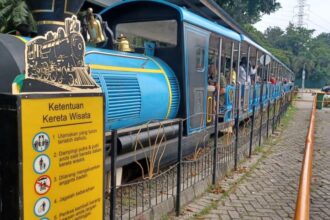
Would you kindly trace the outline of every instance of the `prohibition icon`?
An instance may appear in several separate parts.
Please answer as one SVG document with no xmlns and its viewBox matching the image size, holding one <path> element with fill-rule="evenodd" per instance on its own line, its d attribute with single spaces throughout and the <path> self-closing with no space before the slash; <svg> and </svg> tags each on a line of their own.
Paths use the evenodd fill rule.
<svg viewBox="0 0 330 220">
<path fill-rule="evenodd" d="M 34 208 L 34 212 L 37 217 L 41 217 L 48 213 L 48 212 L 50 208 L 50 200 L 46 197 L 42 197 L 44 198 L 40 198 L 35 204 Z"/>
<path fill-rule="evenodd" d="M 50 189 L 51 185 L 51 180 L 49 176 L 45 175 L 44 175 L 42 176 L 41 176 L 36 180 L 35 185 L 35 192 L 39 195 L 43 195 L 47 193 Z"/>
<path fill-rule="evenodd" d="M 48 171 L 48 170 L 50 166 L 50 159 L 47 155 L 43 154 L 39 155 L 34 161 L 33 166 L 34 171 L 38 174 L 42 174 Z"/>
<path fill-rule="evenodd" d="M 34 137 L 32 143 L 34 150 L 38 151 L 36 152 L 41 152 L 46 151 L 50 144 L 50 139 L 47 133 L 43 132 L 38 132 Z"/>
</svg>

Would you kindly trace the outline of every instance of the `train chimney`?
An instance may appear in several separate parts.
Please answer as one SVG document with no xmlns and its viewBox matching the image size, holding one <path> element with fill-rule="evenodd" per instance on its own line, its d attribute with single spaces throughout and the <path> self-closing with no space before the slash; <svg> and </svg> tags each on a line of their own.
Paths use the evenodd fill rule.
<svg viewBox="0 0 330 220">
<path fill-rule="evenodd" d="M 33 14 L 34 19 L 37 23 L 38 35 L 44 35 L 48 31 L 56 31 L 58 27 L 64 27 L 64 22 L 65 18 L 70 17 L 77 14 L 85 1 L 86 0 L 26 0 L 26 2 Z"/>
</svg>

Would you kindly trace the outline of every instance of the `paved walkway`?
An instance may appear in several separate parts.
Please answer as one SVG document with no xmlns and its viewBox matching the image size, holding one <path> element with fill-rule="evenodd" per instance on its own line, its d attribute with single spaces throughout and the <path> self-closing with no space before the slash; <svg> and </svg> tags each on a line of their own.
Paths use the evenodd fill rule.
<svg viewBox="0 0 330 220">
<path fill-rule="evenodd" d="M 229 179 L 220 183 L 221 189 L 229 190 L 228 195 L 222 194 L 207 193 L 202 197 L 196 200 L 183 209 L 183 215 L 176 219 L 188 219 L 194 217 L 200 219 L 293 219 L 295 207 L 298 184 L 304 150 L 305 138 L 309 121 L 311 108 L 311 103 L 305 102 L 300 102 L 296 104 L 297 109 L 287 128 L 283 131 L 274 145 L 265 147 L 264 158 L 257 157 L 258 163 L 252 161 L 250 165 L 242 165 L 248 167 L 255 163 L 257 164 L 252 169 L 244 167 L 242 168 L 250 170 L 246 175 L 241 173 L 235 174 L 233 180 Z M 311 214 L 312 219 L 330 219 L 330 124 L 330 111 L 317 111 L 317 130 L 314 161 Z M 312 100 L 311 96 L 305 94 L 302 99 Z"/>
<path fill-rule="evenodd" d="M 316 120 L 316 127 L 314 156 L 313 167 L 313 173 L 311 201 L 311 218 L 316 220 L 323 219 L 330 220 L 330 109 L 326 109 L 321 111 L 317 111 Z"/>
</svg>

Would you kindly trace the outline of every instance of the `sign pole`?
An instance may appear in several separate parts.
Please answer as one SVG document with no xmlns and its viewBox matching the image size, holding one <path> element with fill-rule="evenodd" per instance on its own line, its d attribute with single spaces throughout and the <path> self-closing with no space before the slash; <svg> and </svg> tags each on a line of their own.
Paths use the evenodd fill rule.
<svg viewBox="0 0 330 220">
<path fill-rule="evenodd" d="M 302 90 L 304 93 L 305 83 L 305 72 L 306 74 L 305 67 L 305 63 L 303 68 L 302 75 Z"/>
</svg>

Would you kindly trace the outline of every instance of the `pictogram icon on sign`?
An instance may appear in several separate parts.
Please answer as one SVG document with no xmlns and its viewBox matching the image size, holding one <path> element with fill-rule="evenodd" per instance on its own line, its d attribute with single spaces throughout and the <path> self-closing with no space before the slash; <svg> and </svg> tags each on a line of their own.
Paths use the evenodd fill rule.
<svg viewBox="0 0 330 220">
<path fill-rule="evenodd" d="M 41 152 L 46 151 L 50 144 L 50 139 L 47 133 L 43 132 L 38 132 L 34 137 L 32 143 L 34 150 L 38 151 L 36 152 Z"/>
<path fill-rule="evenodd" d="M 48 213 L 48 212 L 50 208 L 50 201 L 47 197 L 43 197 L 38 200 L 37 201 L 35 204 L 34 208 L 34 212 L 36 216 L 41 217 Z"/>
<path fill-rule="evenodd" d="M 41 176 L 36 180 L 35 185 L 35 192 L 39 195 L 43 195 L 47 193 L 50 189 L 51 185 L 51 180 L 49 176 L 45 175 L 44 175 L 42 176 Z"/>
<path fill-rule="evenodd" d="M 50 166 L 50 159 L 47 155 L 43 154 L 39 155 L 34 161 L 33 166 L 34 171 L 38 174 L 42 174 L 48 171 L 48 170 Z"/>
</svg>

